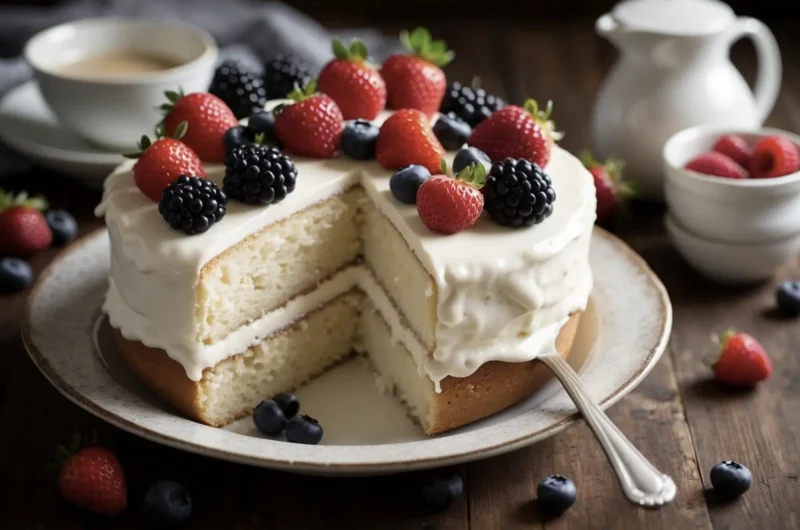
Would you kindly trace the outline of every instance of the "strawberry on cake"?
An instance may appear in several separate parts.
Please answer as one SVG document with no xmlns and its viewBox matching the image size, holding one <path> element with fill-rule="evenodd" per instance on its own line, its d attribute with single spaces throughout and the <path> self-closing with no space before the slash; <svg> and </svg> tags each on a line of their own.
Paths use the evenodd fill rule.
<svg viewBox="0 0 800 530">
<path fill-rule="evenodd" d="M 593 283 L 588 257 L 595 212 L 595 194 L 591 175 L 575 157 L 558 147 L 550 116 L 531 101 L 522 106 L 508 105 L 478 120 L 475 130 L 455 114 L 437 114 L 448 87 L 440 67 L 453 57 L 442 43 L 419 29 L 403 37 L 411 54 L 391 57 L 379 68 L 368 63 L 362 43 L 334 44 L 335 57 L 315 82 L 310 82 L 238 125 L 231 124 L 226 112 L 216 113 L 228 129 L 211 126 L 204 114 L 187 112 L 174 128 L 186 138 L 198 120 L 204 136 L 177 149 L 174 139 L 157 139 L 136 161 L 123 164 L 109 176 L 97 213 L 105 217 L 111 243 L 111 269 L 105 310 L 118 336 L 121 354 L 139 377 L 186 416 L 219 427 L 250 413 L 263 399 L 292 390 L 355 354 L 367 359 L 383 388 L 396 394 L 428 435 L 448 431 L 504 409 L 534 392 L 545 381 L 546 369 L 533 361 L 542 353 L 568 354 Z M 186 153 L 212 143 L 225 149 L 224 163 Z M 190 96 L 198 102 L 211 95 L 188 95 L 174 101 L 173 113 Z"/>
</svg>

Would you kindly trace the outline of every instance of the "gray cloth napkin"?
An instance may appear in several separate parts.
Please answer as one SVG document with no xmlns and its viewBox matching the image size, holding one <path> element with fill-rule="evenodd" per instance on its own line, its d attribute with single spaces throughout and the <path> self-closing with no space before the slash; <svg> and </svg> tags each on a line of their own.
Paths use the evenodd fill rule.
<svg viewBox="0 0 800 530">
<path fill-rule="evenodd" d="M 20 55 L 25 42 L 38 31 L 66 21 L 90 17 L 109 16 L 139 17 L 180 20 L 202 27 L 214 35 L 221 47 L 220 60 L 235 58 L 257 69 L 277 52 L 295 55 L 317 71 L 331 56 L 331 40 L 335 35 L 346 40 L 357 37 L 366 43 L 373 58 L 378 62 L 399 48 L 396 37 L 386 36 L 373 29 L 345 29 L 330 31 L 298 10 L 279 2 L 266 2 L 254 0 L 75 0 L 49 8 L 20 6 L 0 7 L 0 95 L 31 77 L 30 69 Z M 0 177 L 25 171 L 26 165 L 0 146 Z"/>
</svg>

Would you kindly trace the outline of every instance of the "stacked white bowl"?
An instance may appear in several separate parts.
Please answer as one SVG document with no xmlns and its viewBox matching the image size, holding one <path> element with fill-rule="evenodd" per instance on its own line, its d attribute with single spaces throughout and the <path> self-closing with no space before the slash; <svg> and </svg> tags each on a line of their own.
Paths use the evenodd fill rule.
<svg viewBox="0 0 800 530">
<path fill-rule="evenodd" d="M 788 138 L 800 147 L 800 136 L 779 129 L 763 128 L 757 131 L 741 131 L 705 126 L 684 129 L 670 138 L 665 144 L 663 151 L 665 178 L 665 198 L 669 208 L 665 221 L 668 232 L 677 250 L 690 265 L 709 278 L 723 283 L 751 283 L 765 281 L 772 277 L 776 270 L 800 251 L 800 171 L 782 177 L 766 178 L 733 179 L 710 176 L 683 169 L 684 165 L 694 157 L 710 150 L 719 137 L 726 134 L 740 134 L 752 147 L 763 136 L 778 135 Z"/>
</svg>

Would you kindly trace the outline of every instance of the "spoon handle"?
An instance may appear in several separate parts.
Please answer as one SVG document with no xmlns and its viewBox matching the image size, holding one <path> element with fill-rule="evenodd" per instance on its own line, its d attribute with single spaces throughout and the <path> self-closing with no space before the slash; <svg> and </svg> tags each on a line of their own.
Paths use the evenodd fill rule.
<svg viewBox="0 0 800 530">
<path fill-rule="evenodd" d="M 617 476 L 625 496 L 632 502 L 641 506 L 656 507 L 672 502 L 676 494 L 676 485 L 670 477 L 656 469 L 621 432 L 589 395 L 577 374 L 564 359 L 556 355 L 545 355 L 537 358 L 547 366 L 561 383 L 571 398 L 600 443 Z"/>
</svg>

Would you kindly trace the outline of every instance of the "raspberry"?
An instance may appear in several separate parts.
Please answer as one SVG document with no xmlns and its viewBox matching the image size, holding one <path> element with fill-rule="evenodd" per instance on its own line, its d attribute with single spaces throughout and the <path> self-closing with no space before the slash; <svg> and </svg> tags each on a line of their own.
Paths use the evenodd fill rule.
<svg viewBox="0 0 800 530">
<path fill-rule="evenodd" d="M 693 171 L 707 175 L 735 179 L 744 179 L 749 177 L 748 172 L 731 158 L 719 152 L 714 151 L 702 154 L 689 161 L 684 167 L 685 170 Z"/>
<path fill-rule="evenodd" d="M 755 146 L 749 167 L 751 175 L 755 178 L 770 178 L 784 176 L 800 170 L 800 157 L 797 146 L 789 139 L 779 136 L 769 136 L 761 139 Z"/>
</svg>

